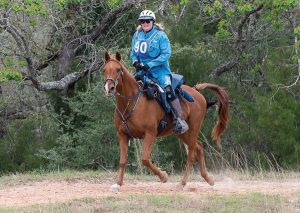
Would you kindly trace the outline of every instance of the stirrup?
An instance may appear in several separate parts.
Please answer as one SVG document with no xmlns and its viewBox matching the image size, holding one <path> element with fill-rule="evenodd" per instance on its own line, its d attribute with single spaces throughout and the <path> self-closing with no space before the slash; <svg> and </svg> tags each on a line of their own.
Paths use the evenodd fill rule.
<svg viewBox="0 0 300 213">
<path fill-rule="evenodd" d="M 175 118 L 177 119 L 174 119 L 173 124 L 173 132 L 176 134 L 182 134 L 186 132 L 187 130 L 188 132 L 189 127 L 185 120 L 179 118 Z"/>
</svg>

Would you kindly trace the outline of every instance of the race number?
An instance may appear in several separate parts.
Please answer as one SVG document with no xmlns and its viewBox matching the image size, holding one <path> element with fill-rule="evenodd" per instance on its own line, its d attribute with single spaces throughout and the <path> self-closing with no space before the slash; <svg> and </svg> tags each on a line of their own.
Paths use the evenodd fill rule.
<svg viewBox="0 0 300 213">
<path fill-rule="evenodd" d="M 141 44 L 138 40 L 135 44 L 134 48 L 135 52 L 140 52 L 144 54 L 145 52 L 146 54 L 147 48 L 147 42 L 141 42 Z"/>
</svg>

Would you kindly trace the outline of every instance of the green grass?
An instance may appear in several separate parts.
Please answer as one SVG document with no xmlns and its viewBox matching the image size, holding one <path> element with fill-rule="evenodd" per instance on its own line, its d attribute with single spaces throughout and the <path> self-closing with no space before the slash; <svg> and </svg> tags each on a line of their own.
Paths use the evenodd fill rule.
<svg viewBox="0 0 300 213">
<path fill-rule="evenodd" d="M 188 213 L 193 212 L 214 212 L 218 213 L 237 212 L 241 213 L 256 212 L 298 212 L 300 211 L 299 207 L 300 203 L 292 203 L 286 198 L 284 198 L 279 195 L 268 195 L 257 193 L 245 195 L 215 195 L 211 196 L 195 195 L 183 195 L 179 194 L 165 195 L 118 195 L 95 198 L 84 198 L 78 199 L 65 203 L 58 204 L 36 205 L 24 208 L 0 208 L 0 212 L 22 212 L 26 213 L 37 212 L 56 212 L 60 213 L 75 212 L 139 212 L 184 212 Z"/>
</svg>

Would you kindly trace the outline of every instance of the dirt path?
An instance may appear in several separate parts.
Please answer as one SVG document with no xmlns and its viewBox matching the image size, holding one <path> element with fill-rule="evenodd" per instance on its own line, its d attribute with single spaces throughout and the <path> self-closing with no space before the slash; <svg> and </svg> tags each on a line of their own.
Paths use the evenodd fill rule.
<svg viewBox="0 0 300 213">
<path fill-rule="evenodd" d="M 289 196 L 300 192 L 300 183 L 298 179 L 267 181 L 248 181 L 234 180 L 230 178 L 224 178 L 224 179 L 217 181 L 213 187 L 204 182 L 189 182 L 188 184 L 182 192 L 173 191 L 177 183 L 173 182 L 169 183 L 165 183 L 141 181 L 130 181 L 123 186 L 119 192 L 112 192 L 110 189 L 110 183 L 98 183 L 80 180 L 78 181 L 51 181 L 47 180 L 36 182 L 28 182 L 18 186 L 10 187 L 0 190 L 0 207 L 6 207 L 29 206 L 35 204 L 65 202 L 77 198 L 107 196 L 119 194 L 155 194 L 173 194 L 178 193 L 186 195 L 194 195 L 203 194 L 207 195 L 212 194 L 218 194 L 222 195 L 227 194 L 245 194 L 249 193 L 278 194 L 285 196 Z"/>
</svg>

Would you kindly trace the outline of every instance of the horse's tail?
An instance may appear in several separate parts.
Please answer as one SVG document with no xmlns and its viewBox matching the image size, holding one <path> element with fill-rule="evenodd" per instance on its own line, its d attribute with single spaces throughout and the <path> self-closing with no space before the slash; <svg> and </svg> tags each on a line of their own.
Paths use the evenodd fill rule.
<svg viewBox="0 0 300 213">
<path fill-rule="evenodd" d="M 212 138 L 216 141 L 219 148 L 221 147 L 221 141 L 220 137 L 226 128 L 228 120 L 229 98 L 227 93 L 223 88 L 213 84 L 207 83 L 201 83 L 194 85 L 194 88 L 198 90 L 207 89 L 214 91 L 217 96 L 218 102 L 218 120 L 212 131 Z"/>
</svg>

